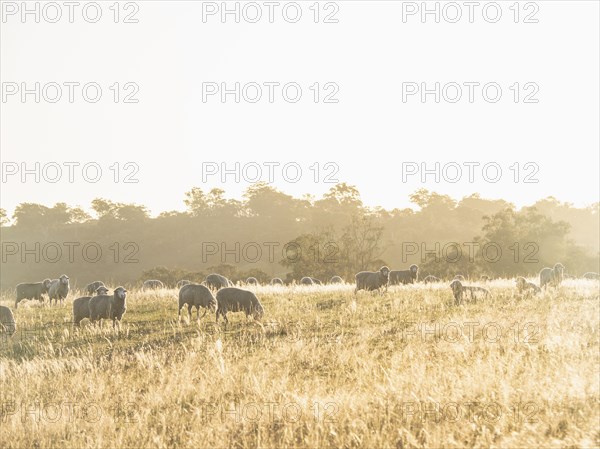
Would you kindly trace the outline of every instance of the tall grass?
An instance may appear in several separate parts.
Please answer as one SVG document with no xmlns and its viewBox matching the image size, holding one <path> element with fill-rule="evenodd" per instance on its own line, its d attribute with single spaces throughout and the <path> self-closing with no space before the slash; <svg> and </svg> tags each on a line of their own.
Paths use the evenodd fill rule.
<svg viewBox="0 0 600 449">
<path fill-rule="evenodd" d="M 229 327 L 214 324 L 214 315 L 206 316 L 199 322 L 177 321 L 177 291 L 131 292 L 120 331 L 114 331 L 110 322 L 96 328 L 85 321 L 80 329 L 70 326 L 72 297 L 62 306 L 52 307 L 24 301 L 15 312 L 19 330 L 13 337 L 0 339 L 0 446 L 4 448 L 57 447 L 90 448 L 191 447 L 195 448 L 314 447 L 372 448 L 447 447 L 600 447 L 600 359 L 598 282 L 569 281 L 538 296 L 517 297 L 511 279 L 488 283 L 492 298 L 455 307 L 448 284 L 397 286 L 382 295 L 361 292 L 355 296 L 351 285 L 298 287 L 252 286 L 266 309 L 263 323 L 248 322 L 242 314 L 231 314 Z M 1 296 L 1 303 L 13 307 L 13 296 Z"/>
</svg>

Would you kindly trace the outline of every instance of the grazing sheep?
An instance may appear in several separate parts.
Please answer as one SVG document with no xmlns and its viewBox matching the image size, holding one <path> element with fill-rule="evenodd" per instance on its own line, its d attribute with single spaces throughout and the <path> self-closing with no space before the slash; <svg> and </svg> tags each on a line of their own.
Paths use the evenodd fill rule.
<svg viewBox="0 0 600 449">
<path fill-rule="evenodd" d="M 162 281 L 158 280 L 148 280 L 144 281 L 142 289 L 146 290 L 157 289 L 163 289 L 164 285 Z"/>
<path fill-rule="evenodd" d="M 438 278 L 432 275 L 428 275 L 423 279 L 423 283 L 427 284 L 428 283 L 432 283 L 438 282 L 442 281 Z"/>
<path fill-rule="evenodd" d="M 389 285 L 411 284 L 417 282 L 419 269 L 417 265 L 413 264 L 409 268 L 408 270 L 396 270 L 390 271 L 389 276 Z"/>
<path fill-rule="evenodd" d="M 120 321 L 126 310 L 126 301 L 127 291 L 122 287 L 117 287 L 114 291 L 113 295 L 100 295 L 92 297 L 89 301 L 89 317 L 92 322 L 95 322 L 102 319 L 113 319 L 113 328 L 116 327 L 116 321 Z"/>
<path fill-rule="evenodd" d="M 254 277 L 249 277 L 246 279 L 246 283 L 250 285 L 258 285 L 258 280 Z"/>
<path fill-rule="evenodd" d="M 312 277 L 311 278 L 312 282 L 313 280 L 313 284 L 318 285 L 322 285 L 322 281 L 316 278 Z"/>
<path fill-rule="evenodd" d="M 187 280 L 179 280 L 176 285 L 177 288 L 179 289 L 186 285 L 188 285 L 192 283 L 191 281 Z"/>
<path fill-rule="evenodd" d="M 600 275 L 598 273 L 592 272 L 586 272 L 583 276 L 583 278 L 593 280 L 598 280 L 600 279 Z"/>
<path fill-rule="evenodd" d="M 314 285 L 314 282 L 312 278 L 310 277 L 303 277 L 302 279 L 301 277 L 300 284 L 303 285 Z"/>
<path fill-rule="evenodd" d="M 283 279 L 277 278 L 273 278 L 270 283 L 272 285 L 282 285 L 284 284 L 282 280 Z"/>
<path fill-rule="evenodd" d="M 543 268 L 540 272 L 540 288 L 545 288 L 549 285 L 556 287 L 558 287 L 562 281 L 565 267 L 560 263 L 556 263 L 553 268 Z"/>
<path fill-rule="evenodd" d="M 465 281 L 465 277 L 462 275 L 459 274 L 457 275 L 453 278 L 453 280 L 457 280 L 461 282 L 464 282 Z"/>
<path fill-rule="evenodd" d="M 80 326 L 80 322 L 85 318 L 90 318 L 90 312 L 89 303 L 92 297 L 93 296 L 87 296 L 78 298 L 73 301 L 73 326 Z M 97 288 L 95 292 L 95 296 L 106 295 L 108 294 L 108 289 L 103 285 Z"/>
<path fill-rule="evenodd" d="M 454 294 L 455 302 L 458 306 L 462 301 L 466 292 L 470 292 L 470 299 L 472 300 L 476 299 L 477 293 L 482 293 L 484 297 L 488 298 L 490 291 L 482 287 L 472 286 L 464 286 L 459 280 L 455 280 L 449 285 Z"/>
<path fill-rule="evenodd" d="M 60 301 L 62 305 L 64 299 L 67 297 L 70 288 L 69 284 L 69 280 L 68 276 L 62 274 L 59 279 L 52 280 L 51 284 L 48 291 L 49 300 L 50 306 L 53 298 L 55 301 L 55 305 Z"/>
<path fill-rule="evenodd" d="M 93 295 L 99 287 L 104 286 L 106 285 L 101 281 L 96 281 L 87 285 L 85 288 L 86 293 L 90 294 L 88 295 Z"/>
<path fill-rule="evenodd" d="M 532 290 L 534 294 L 540 293 L 541 291 L 540 287 L 531 282 L 528 282 L 524 277 L 518 276 L 515 281 L 517 290 L 519 294 L 528 293 Z"/>
<path fill-rule="evenodd" d="M 44 281 L 36 283 L 21 283 L 16 286 L 16 291 L 17 295 L 15 304 L 15 308 L 17 308 L 20 301 L 24 299 L 36 299 L 43 302 L 42 294 L 47 294 L 49 289 L 52 282 L 50 279 L 45 279 Z"/>
<path fill-rule="evenodd" d="M 255 320 L 260 321 L 264 314 L 264 310 L 258 299 L 254 293 L 249 291 L 233 287 L 228 287 L 218 291 L 216 296 L 217 304 L 216 321 L 218 322 L 219 316 L 222 315 L 226 323 L 229 323 L 226 314 L 229 312 L 245 312 L 246 317 L 252 316 Z"/>
<path fill-rule="evenodd" d="M 7 333 L 10 337 L 15 333 L 16 329 L 16 322 L 13 314 L 10 308 L 4 306 L 0 306 L 0 334 Z"/>
<path fill-rule="evenodd" d="M 213 274 L 208 275 L 205 279 L 204 283 L 205 281 L 206 286 L 212 289 L 218 290 L 222 288 L 228 287 L 233 285 L 229 279 L 224 276 L 217 274 Z"/>
<path fill-rule="evenodd" d="M 331 284 L 339 284 L 344 282 L 342 278 L 341 277 L 336 275 L 331 278 L 329 282 Z"/>
<path fill-rule="evenodd" d="M 201 307 L 208 309 L 215 313 L 217 309 L 217 301 L 210 290 L 204 285 L 191 283 L 182 287 L 179 292 L 178 320 L 181 320 L 181 310 L 187 303 L 188 309 L 188 315 L 190 322 L 192 318 L 192 308 L 196 306 L 197 312 L 197 319 L 200 320 L 199 312 Z M 202 317 L 206 314 L 206 310 L 202 316 Z"/>
<path fill-rule="evenodd" d="M 382 292 L 380 289 L 384 286 L 387 292 L 387 286 L 390 269 L 386 266 L 382 266 L 379 271 L 375 272 L 364 271 L 360 272 L 355 275 L 356 283 L 355 294 L 360 290 L 374 291 L 375 290 Z"/>
</svg>

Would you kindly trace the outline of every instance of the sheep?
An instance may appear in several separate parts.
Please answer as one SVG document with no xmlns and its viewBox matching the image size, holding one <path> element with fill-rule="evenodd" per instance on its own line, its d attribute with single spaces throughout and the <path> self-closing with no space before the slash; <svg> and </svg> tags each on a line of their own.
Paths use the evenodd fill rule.
<svg viewBox="0 0 600 449">
<path fill-rule="evenodd" d="M 105 284 L 101 281 L 96 281 L 89 284 L 85 287 L 85 291 L 90 295 L 93 295 L 99 287 L 105 286 Z"/>
<path fill-rule="evenodd" d="M 218 322 L 219 316 L 222 315 L 226 323 L 229 323 L 226 314 L 229 312 L 245 312 L 246 317 L 252 316 L 255 320 L 260 321 L 264 315 L 264 310 L 258 299 L 254 293 L 249 291 L 233 287 L 227 287 L 218 291 L 216 297 L 217 302 L 216 321 Z"/>
<path fill-rule="evenodd" d="M 464 297 L 464 292 L 470 292 L 470 299 L 475 300 L 478 293 L 482 293 L 484 297 L 488 297 L 490 293 L 489 290 L 482 287 L 472 286 L 464 286 L 460 280 L 454 280 L 450 285 L 454 295 L 456 305 L 460 305 Z"/>
<path fill-rule="evenodd" d="M 215 289 L 213 290 L 218 290 L 222 288 L 228 287 L 233 285 L 229 279 L 222 275 L 213 273 L 207 276 L 206 277 L 204 282 L 208 288 Z"/>
<path fill-rule="evenodd" d="M 196 306 L 197 312 L 197 319 L 200 320 L 200 308 L 210 309 L 215 313 L 217 309 L 217 301 L 210 290 L 205 285 L 191 283 L 182 287 L 179 292 L 178 320 L 181 321 L 181 310 L 187 303 L 189 322 L 192 318 L 192 308 Z M 202 317 L 206 314 L 206 310 L 202 316 Z"/>
<path fill-rule="evenodd" d="M 73 301 L 73 326 L 80 326 L 80 322 L 85 318 L 90 318 L 90 312 L 89 303 L 92 297 L 93 296 L 86 296 L 78 298 Z M 97 288 L 95 292 L 95 296 L 107 295 L 108 289 L 103 285 Z"/>
<path fill-rule="evenodd" d="M 36 299 L 43 302 L 42 294 L 47 294 L 50 287 L 52 281 L 50 279 L 46 279 L 41 282 L 35 283 L 21 283 L 16 286 L 16 297 L 15 308 L 17 308 L 20 301 L 24 299 Z"/>
<path fill-rule="evenodd" d="M 541 288 L 531 282 L 528 282 L 524 277 L 518 276 L 515 281 L 517 290 L 519 294 L 528 293 L 530 292 L 528 291 L 533 291 L 534 295 L 541 292 Z"/>
<path fill-rule="evenodd" d="M 148 280 L 144 281 L 142 289 L 146 290 L 155 289 L 163 289 L 164 285 L 162 281 L 158 280 Z"/>
<path fill-rule="evenodd" d="M 184 286 L 187 285 L 192 284 L 192 282 L 188 280 L 179 280 L 176 285 L 176 288 L 180 289 Z"/>
<path fill-rule="evenodd" d="M 246 280 L 246 284 L 253 285 L 258 285 L 258 280 L 254 277 L 248 277 Z"/>
<path fill-rule="evenodd" d="M 331 278 L 329 282 L 331 284 L 339 284 L 344 282 L 342 278 L 341 277 L 336 275 Z"/>
<path fill-rule="evenodd" d="M 277 278 L 273 278 L 270 283 L 272 285 L 282 285 L 284 284 L 282 280 L 283 279 Z"/>
<path fill-rule="evenodd" d="M 62 274 L 59 279 L 53 279 L 48 291 L 49 301 L 51 306 L 53 298 L 55 301 L 55 306 L 60 299 L 61 305 L 64 299 L 66 298 L 69 292 L 69 280 L 68 276 Z"/>
<path fill-rule="evenodd" d="M 322 283 L 319 279 L 312 277 L 309 278 L 313 281 L 313 284 L 318 285 L 322 285 Z"/>
<path fill-rule="evenodd" d="M 16 322 L 13 314 L 10 308 L 4 306 L 0 306 L 0 334 L 6 332 L 10 337 L 14 334 L 16 330 Z"/>
<path fill-rule="evenodd" d="M 303 285 L 314 285 L 314 282 L 312 278 L 310 277 L 303 277 L 302 279 L 301 277 L 300 284 Z"/>
<path fill-rule="evenodd" d="M 89 317 L 92 322 L 95 322 L 102 319 L 113 319 L 113 328 L 116 328 L 116 321 L 120 321 L 126 311 L 126 301 L 127 291 L 122 287 L 117 287 L 114 291 L 113 295 L 100 295 L 92 297 L 89 301 Z"/>
<path fill-rule="evenodd" d="M 600 279 L 600 275 L 598 273 L 592 272 L 586 272 L 583 276 L 583 278 L 593 280 L 598 280 Z"/>
<path fill-rule="evenodd" d="M 540 272 L 540 288 L 545 288 L 549 285 L 556 287 L 558 287 L 562 281 L 565 267 L 560 263 L 556 263 L 553 268 L 543 268 Z"/>
<path fill-rule="evenodd" d="M 441 282 L 440 281 L 440 279 L 432 275 L 429 275 L 425 277 L 422 282 L 426 284 L 429 283 Z"/>
<path fill-rule="evenodd" d="M 414 264 L 409 267 L 409 270 L 396 270 L 390 271 L 389 276 L 389 285 L 410 284 L 417 282 L 418 276 L 418 266 Z"/>
<path fill-rule="evenodd" d="M 381 288 L 385 286 L 385 290 L 387 291 L 387 286 L 390 269 L 386 266 L 382 266 L 378 272 L 374 272 L 364 271 L 360 272 L 355 275 L 356 283 L 355 294 L 360 290 L 372 291 L 376 290 L 381 293 Z"/>
</svg>

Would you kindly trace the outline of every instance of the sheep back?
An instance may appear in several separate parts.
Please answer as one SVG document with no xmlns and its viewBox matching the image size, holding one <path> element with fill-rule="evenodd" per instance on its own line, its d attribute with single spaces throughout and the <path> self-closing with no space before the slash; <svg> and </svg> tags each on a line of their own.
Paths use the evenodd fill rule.
<svg viewBox="0 0 600 449">
<path fill-rule="evenodd" d="M 6 332 L 11 337 L 16 331 L 16 321 L 12 312 L 11 309 L 5 306 L 0 306 L 0 334 Z"/>
<path fill-rule="evenodd" d="M 227 287 L 218 291 L 216 296 L 217 304 L 217 320 L 219 315 L 225 316 L 227 312 L 245 312 L 246 316 L 252 315 L 256 319 L 261 319 L 265 311 L 254 293 L 250 291 L 241 289 L 234 287 Z"/>
</svg>

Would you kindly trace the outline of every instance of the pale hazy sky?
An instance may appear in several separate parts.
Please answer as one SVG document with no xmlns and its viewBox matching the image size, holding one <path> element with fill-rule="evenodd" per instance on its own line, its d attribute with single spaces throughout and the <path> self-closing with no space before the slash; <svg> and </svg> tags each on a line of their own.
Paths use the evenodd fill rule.
<svg viewBox="0 0 600 449">
<path fill-rule="evenodd" d="M 0 36 L 1 65 L 0 74 L 4 95 L 16 84 L 47 86 L 46 96 L 55 96 L 51 82 L 99 83 L 103 97 L 95 104 L 87 103 L 76 86 L 74 103 L 68 103 L 68 88 L 63 86 L 63 99 L 54 104 L 28 96 L 23 104 L 19 94 L 2 97 L 0 142 L 4 176 L 19 163 L 97 163 L 104 170 L 99 183 L 85 182 L 80 169 L 75 170 L 75 183 L 69 183 L 67 166 L 60 181 L 21 182 L 19 176 L 8 176 L 2 183 L 1 206 L 11 212 L 19 202 L 36 202 L 51 205 L 58 201 L 87 207 L 96 196 L 148 205 L 153 214 L 183 207 L 184 192 L 192 187 L 223 188 L 229 197 L 239 197 L 250 183 L 231 179 L 223 184 L 217 176 L 202 180 L 202 162 L 255 163 L 263 166 L 263 181 L 268 178 L 267 162 L 281 163 L 274 171 L 276 187 L 296 197 L 308 192 L 318 197 L 333 185 L 314 178 L 313 164 L 319 163 L 321 179 L 330 171 L 324 165 L 333 161 L 340 169 L 333 178 L 358 186 L 365 204 L 389 208 L 409 206 L 408 194 L 422 187 L 459 198 L 479 191 L 483 197 L 506 199 L 520 206 L 550 195 L 583 206 L 599 200 L 599 1 L 537 1 L 538 11 L 521 1 L 519 23 L 514 23 L 513 1 L 501 3 L 502 17 L 496 24 L 485 21 L 480 7 L 475 10 L 474 23 L 469 23 L 467 7 L 461 1 L 463 17 L 458 23 L 436 22 L 429 16 L 424 24 L 417 13 L 403 22 L 402 9 L 410 11 L 410 2 L 338 1 L 337 23 L 314 23 L 313 2 L 301 2 L 302 18 L 296 23 L 288 23 L 277 6 L 272 24 L 268 20 L 268 6 L 258 1 L 264 16 L 258 23 L 221 22 L 218 14 L 202 19 L 207 2 L 138 1 L 137 23 L 113 23 L 112 2 L 101 2 L 102 18 L 96 23 L 85 22 L 80 9 L 75 10 L 74 23 L 69 23 L 67 6 L 59 23 L 35 23 L 32 16 L 10 15 L 4 2 Z M 218 94 L 202 101 L 203 83 L 298 83 L 303 91 L 299 102 L 287 103 L 275 87 L 275 103 L 269 103 L 267 86 L 259 103 L 220 101 Z M 432 88 L 435 83 L 499 83 L 503 96 L 496 104 L 484 101 L 480 88 L 475 88 L 474 103 L 469 103 L 467 86 L 459 103 L 434 102 L 431 94 L 423 104 L 417 94 L 402 102 L 403 83 L 423 83 Z M 459 182 L 434 181 L 431 174 L 424 184 L 417 175 L 403 183 L 401 163 L 480 163 L 471 184 L 466 166 Z M 125 82 L 138 84 L 137 104 L 114 103 L 112 85 L 119 81 L 123 100 Z M 123 165 L 133 161 L 139 168 L 137 184 L 114 182 L 110 165 L 119 162 L 122 176 L 128 172 Z M 537 183 L 515 183 L 509 167 L 518 161 L 522 177 L 533 170 L 526 163 L 538 163 Z M 485 182 L 480 167 L 494 161 L 504 170 L 498 183 Z M 323 103 L 326 82 L 339 85 L 338 103 Z M 296 183 L 292 166 L 284 178 L 281 165 L 296 162 L 303 172 Z M 314 103 L 312 84 L 321 83 L 320 103 Z M 321 2 L 320 21 L 336 7 Z M 514 83 L 520 83 L 520 103 L 514 103 Z M 540 88 L 533 96 L 539 103 L 522 102 L 535 89 Z M 529 14 L 540 23 L 522 23 Z M 46 177 L 55 176 L 51 165 L 47 165 Z M 447 96 L 455 96 L 455 89 L 448 85 Z M 450 164 L 446 176 L 456 176 Z M 119 20 L 134 9 L 122 10 Z M 47 17 L 54 17 L 55 11 L 46 9 Z M 449 19 L 456 11 L 445 9 Z M 251 85 L 246 94 L 255 96 Z M 255 175 L 250 166 L 245 175 Z"/>
</svg>

